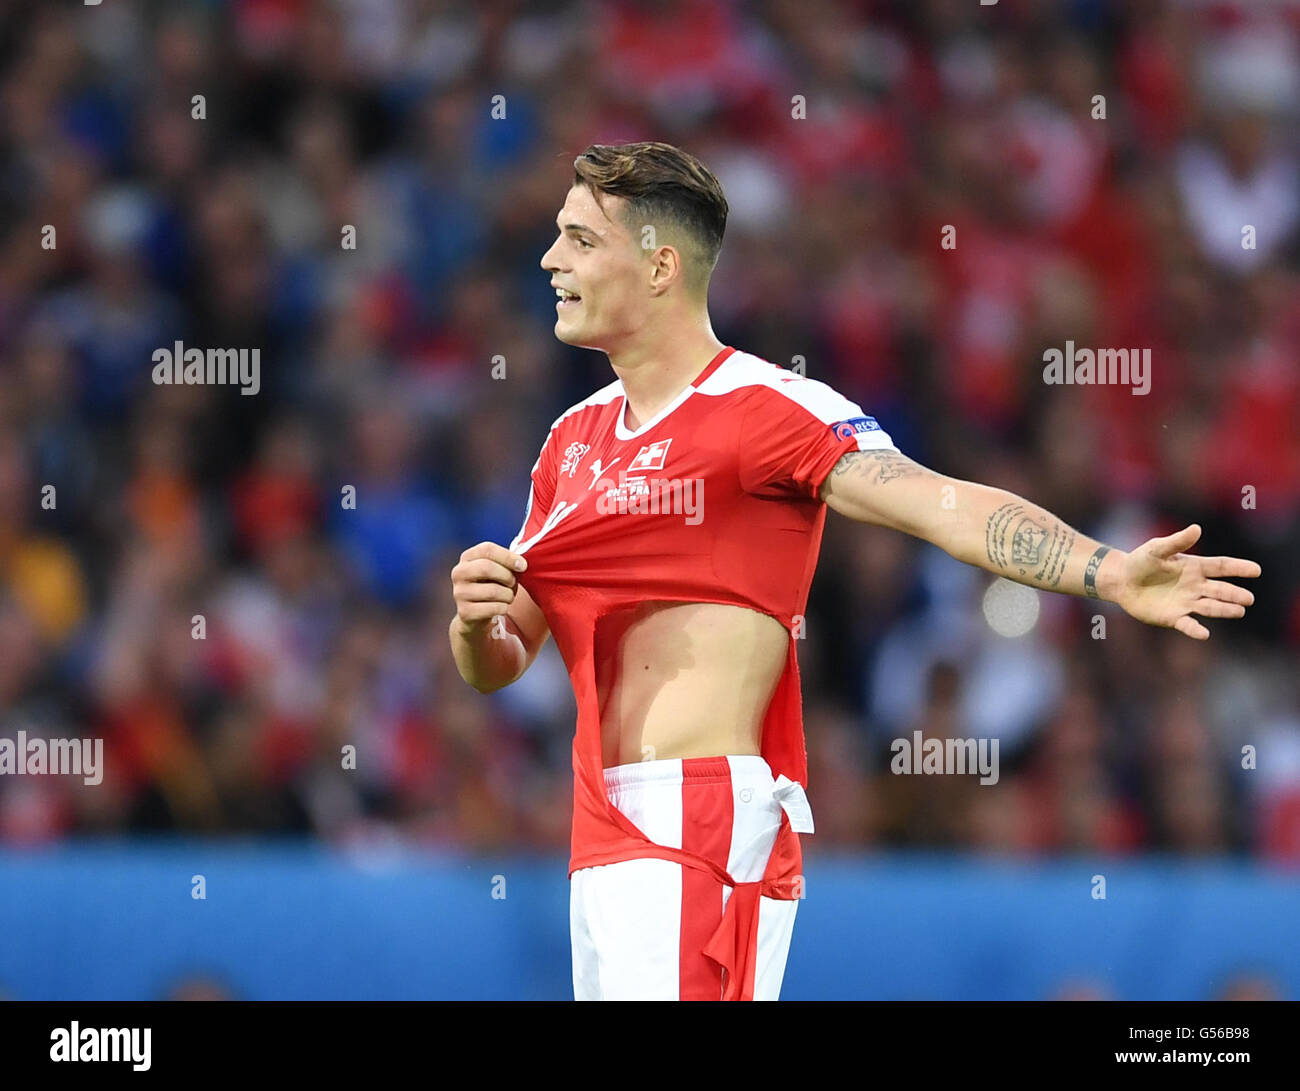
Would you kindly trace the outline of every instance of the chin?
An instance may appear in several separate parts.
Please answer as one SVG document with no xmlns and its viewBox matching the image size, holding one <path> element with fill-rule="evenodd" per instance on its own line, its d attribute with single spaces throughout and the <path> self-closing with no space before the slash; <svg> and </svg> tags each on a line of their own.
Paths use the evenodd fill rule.
<svg viewBox="0 0 1300 1091">
<path fill-rule="evenodd" d="M 572 347 L 595 349 L 600 349 L 599 338 L 594 337 L 590 334 L 583 331 L 573 325 L 565 325 L 558 319 L 553 331 L 558 340 Z"/>
</svg>

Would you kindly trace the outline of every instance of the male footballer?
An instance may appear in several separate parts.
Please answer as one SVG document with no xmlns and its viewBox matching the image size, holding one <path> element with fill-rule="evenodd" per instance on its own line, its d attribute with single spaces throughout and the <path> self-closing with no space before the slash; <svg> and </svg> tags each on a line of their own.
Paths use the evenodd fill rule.
<svg viewBox="0 0 1300 1091">
<path fill-rule="evenodd" d="M 483 694 L 511 684 L 528 669 L 549 634 L 554 634 L 577 696 L 570 908 L 575 999 L 777 999 L 802 888 L 799 833 L 813 833 L 794 631 L 806 605 L 828 506 L 851 519 L 891 527 L 931 542 L 959 560 L 1028 586 L 1116 602 L 1132 617 L 1203 640 L 1210 634 L 1197 618 L 1241 618 L 1254 595 L 1224 578 L 1260 575 L 1251 560 L 1189 555 L 1201 532 L 1196 524 L 1127 553 L 1088 539 L 1039 506 L 1006 491 L 934 473 L 899 452 L 878 422 L 834 389 L 721 343 L 710 326 L 706 294 L 723 238 L 729 208 L 719 181 L 697 158 L 666 143 L 591 146 L 575 160 L 575 178 L 557 218 L 557 239 L 540 261 L 557 293 L 555 335 L 563 342 L 606 352 L 617 379 L 558 417 L 540 449 L 522 529 L 509 547 L 484 542 L 465 551 L 451 574 L 457 611 L 448 632 L 460 675 Z"/>
</svg>

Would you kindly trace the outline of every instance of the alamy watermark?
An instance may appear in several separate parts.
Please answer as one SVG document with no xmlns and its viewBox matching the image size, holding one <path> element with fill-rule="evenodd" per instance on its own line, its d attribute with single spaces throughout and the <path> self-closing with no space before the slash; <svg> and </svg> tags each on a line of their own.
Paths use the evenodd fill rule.
<svg viewBox="0 0 1300 1091">
<path fill-rule="evenodd" d="M 148 1071 L 151 1066 L 151 1028 L 123 1027 L 115 1028 L 83 1027 L 76 1021 L 72 1021 L 69 1027 L 59 1027 L 51 1031 L 50 1060 L 54 1062 L 94 1062 L 131 1063 L 134 1071 Z"/>
<path fill-rule="evenodd" d="M 897 737 L 891 744 L 892 757 L 889 770 L 895 774 L 962 775 L 979 772 L 981 785 L 997 784 L 999 777 L 999 740 L 995 738 L 924 738 L 921 731 L 915 730 L 911 739 Z"/>
<path fill-rule="evenodd" d="M 65 775 L 82 776 L 86 785 L 99 785 L 103 778 L 103 740 L 99 738 L 47 738 L 37 735 L 29 737 L 25 730 L 18 730 L 16 739 L 0 738 L 0 775 Z"/>
<path fill-rule="evenodd" d="M 1151 349 L 1104 349 L 1076 348 L 1073 340 L 1066 340 L 1065 349 L 1051 348 L 1044 351 L 1043 382 L 1050 385 L 1131 385 L 1134 395 L 1145 395 L 1150 392 L 1151 374 Z"/>
<path fill-rule="evenodd" d="M 204 350 L 194 347 L 187 348 L 178 339 L 171 348 L 163 347 L 154 351 L 151 358 L 155 365 L 151 373 L 153 382 L 160 385 L 239 385 L 243 395 L 256 395 L 260 389 L 260 349 L 217 348 Z"/>
<path fill-rule="evenodd" d="M 688 525 L 698 525 L 703 520 L 703 478 L 628 477 L 624 471 L 620 471 L 618 483 L 609 478 L 602 478 L 597 483 L 596 509 L 601 514 L 669 514 L 685 516 L 684 522 Z"/>
</svg>

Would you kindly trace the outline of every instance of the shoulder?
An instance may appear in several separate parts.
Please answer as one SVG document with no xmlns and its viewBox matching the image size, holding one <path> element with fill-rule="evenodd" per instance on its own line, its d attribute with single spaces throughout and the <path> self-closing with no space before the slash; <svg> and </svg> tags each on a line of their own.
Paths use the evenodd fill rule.
<svg viewBox="0 0 1300 1091">
<path fill-rule="evenodd" d="M 743 398 L 747 410 L 755 409 L 777 415 L 798 414 L 801 409 L 827 424 L 862 416 L 860 408 L 834 388 L 819 380 L 808 378 L 749 353 L 736 352 L 697 389 L 699 393 L 716 397 L 737 396 Z"/>
<path fill-rule="evenodd" d="M 597 411 L 623 395 L 622 380 L 615 380 L 567 409 L 554 420 L 542 445 L 543 450 L 560 439 L 562 435 L 572 423 L 579 422 L 584 414 Z"/>
<path fill-rule="evenodd" d="M 622 380 L 614 380 L 579 402 L 571 406 L 556 418 L 551 427 L 551 432 L 555 433 L 565 422 L 590 410 L 598 409 L 607 405 L 623 394 Z"/>
</svg>

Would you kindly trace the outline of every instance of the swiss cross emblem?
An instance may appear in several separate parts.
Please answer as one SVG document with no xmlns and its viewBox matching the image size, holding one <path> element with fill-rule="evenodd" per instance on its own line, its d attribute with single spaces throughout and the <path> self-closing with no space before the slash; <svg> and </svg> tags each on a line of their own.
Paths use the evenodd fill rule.
<svg viewBox="0 0 1300 1091">
<path fill-rule="evenodd" d="M 642 447 L 638 454 L 627 467 L 627 474 L 637 474 L 649 471 L 662 470 L 664 466 L 667 451 L 672 441 L 671 438 Z"/>
<path fill-rule="evenodd" d="M 589 445 L 575 441 L 566 448 L 560 470 L 560 474 L 568 474 L 572 479 L 581 460 L 590 449 Z"/>
</svg>

